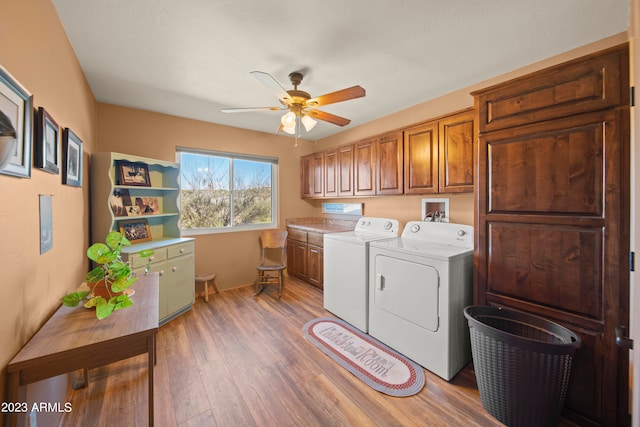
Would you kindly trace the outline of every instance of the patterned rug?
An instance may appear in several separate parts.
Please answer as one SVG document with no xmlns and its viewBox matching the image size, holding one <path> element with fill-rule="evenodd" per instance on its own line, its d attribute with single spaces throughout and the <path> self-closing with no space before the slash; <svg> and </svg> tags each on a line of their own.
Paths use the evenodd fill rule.
<svg viewBox="0 0 640 427">
<path fill-rule="evenodd" d="M 309 321 L 303 328 L 305 338 L 354 375 L 374 389 L 388 395 L 399 397 L 410 396 L 416 394 L 423 388 L 425 381 L 423 369 L 416 364 L 380 342 L 339 319 L 333 318 L 320 318 Z"/>
</svg>

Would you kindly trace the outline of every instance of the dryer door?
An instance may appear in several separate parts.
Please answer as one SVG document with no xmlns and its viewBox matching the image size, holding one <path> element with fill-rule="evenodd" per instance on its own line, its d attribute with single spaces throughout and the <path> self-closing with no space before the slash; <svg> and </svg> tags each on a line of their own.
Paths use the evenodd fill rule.
<svg viewBox="0 0 640 427">
<path fill-rule="evenodd" d="M 430 265 L 426 265 L 383 255 L 377 255 L 374 259 L 375 265 L 374 270 L 374 294 L 373 298 L 374 310 L 382 310 L 430 331 L 437 332 L 439 325 L 439 277 L 438 270 Z"/>
</svg>

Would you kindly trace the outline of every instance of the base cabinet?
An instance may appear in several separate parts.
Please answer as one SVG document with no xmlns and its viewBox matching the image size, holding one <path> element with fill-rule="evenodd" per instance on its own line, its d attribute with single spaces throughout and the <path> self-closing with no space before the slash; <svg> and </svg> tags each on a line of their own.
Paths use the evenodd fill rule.
<svg viewBox="0 0 640 427">
<path fill-rule="evenodd" d="M 323 252 L 322 241 L 323 237 L 322 233 L 302 231 L 298 229 L 288 228 L 287 253 L 287 271 L 290 276 L 294 276 L 320 289 L 323 289 Z"/>
<path fill-rule="evenodd" d="M 149 272 L 159 272 L 159 319 L 160 325 L 164 324 L 190 309 L 195 300 L 194 239 L 180 238 L 173 241 L 156 242 L 152 243 L 135 245 L 128 248 L 129 252 L 123 252 L 123 259 L 128 262 L 134 273 L 138 276 L 143 276 Z M 140 257 L 138 253 L 145 249 L 154 249 L 154 255 L 148 259 Z"/>
</svg>

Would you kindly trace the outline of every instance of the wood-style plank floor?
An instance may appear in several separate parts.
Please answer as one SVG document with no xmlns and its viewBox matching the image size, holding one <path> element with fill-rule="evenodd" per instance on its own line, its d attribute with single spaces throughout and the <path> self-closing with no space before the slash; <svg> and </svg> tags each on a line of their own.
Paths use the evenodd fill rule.
<svg viewBox="0 0 640 427">
<path fill-rule="evenodd" d="M 403 398 L 391 397 L 371 389 L 304 339 L 301 327 L 310 319 L 332 315 L 324 310 L 321 291 L 295 279 L 288 279 L 282 299 L 278 300 L 275 287 L 268 288 L 258 297 L 253 296 L 252 287 L 229 290 L 211 296 L 209 304 L 198 298 L 192 310 L 160 328 L 157 343 L 157 363 L 155 371 L 155 425 L 160 426 L 409 426 L 500 426 L 481 405 L 471 362 L 450 383 L 425 370 L 426 385 L 418 395 Z M 74 391 L 70 398 L 74 409 L 62 421 L 62 426 L 147 426 L 147 356 L 140 356 L 104 367 L 90 370 L 90 387 Z"/>
</svg>

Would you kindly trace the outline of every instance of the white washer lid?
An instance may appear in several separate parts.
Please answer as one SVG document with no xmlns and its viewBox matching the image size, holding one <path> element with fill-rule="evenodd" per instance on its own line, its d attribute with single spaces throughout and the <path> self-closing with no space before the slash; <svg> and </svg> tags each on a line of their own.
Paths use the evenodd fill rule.
<svg viewBox="0 0 640 427">
<path fill-rule="evenodd" d="M 396 238 L 395 235 L 387 233 L 383 234 L 375 233 L 366 233 L 354 231 L 345 231 L 347 232 L 329 233 L 325 234 L 323 238 L 328 239 L 337 240 L 360 244 L 364 244 L 368 242 L 377 241 Z"/>
</svg>

